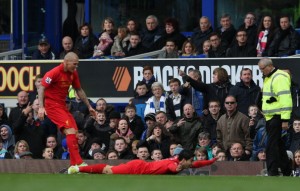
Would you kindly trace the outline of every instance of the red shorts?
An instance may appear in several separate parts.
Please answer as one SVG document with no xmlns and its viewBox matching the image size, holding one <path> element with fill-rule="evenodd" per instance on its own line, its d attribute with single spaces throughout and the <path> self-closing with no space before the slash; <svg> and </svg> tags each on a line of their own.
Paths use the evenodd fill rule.
<svg viewBox="0 0 300 191">
<path fill-rule="evenodd" d="M 56 103 L 52 103 L 54 104 L 48 104 L 45 109 L 47 114 L 47 115 L 52 122 L 56 124 L 59 129 L 62 130 L 65 128 L 73 128 L 76 130 L 78 130 L 76 123 L 72 115 L 68 110 L 66 106 L 62 107 L 62 106 Z"/>
</svg>

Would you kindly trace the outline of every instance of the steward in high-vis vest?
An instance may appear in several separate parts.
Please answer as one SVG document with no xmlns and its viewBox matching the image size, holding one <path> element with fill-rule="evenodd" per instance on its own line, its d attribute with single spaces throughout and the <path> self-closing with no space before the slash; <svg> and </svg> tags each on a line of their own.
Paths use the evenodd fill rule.
<svg viewBox="0 0 300 191">
<path fill-rule="evenodd" d="M 264 114 L 267 122 L 266 125 L 266 129 L 268 137 L 266 152 L 266 158 L 268 174 L 270 176 L 280 176 L 278 175 L 291 176 L 291 168 L 290 164 L 284 145 L 284 143 L 281 138 L 281 133 L 282 129 L 287 130 L 292 110 L 292 99 L 290 89 L 291 84 L 291 80 L 289 74 L 285 72 L 274 67 L 271 59 L 267 58 L 263 58 L 258 62 L 259 69 L 263 73 L 264 79 L 263 87 L 262 108 Z"/>
</svg>

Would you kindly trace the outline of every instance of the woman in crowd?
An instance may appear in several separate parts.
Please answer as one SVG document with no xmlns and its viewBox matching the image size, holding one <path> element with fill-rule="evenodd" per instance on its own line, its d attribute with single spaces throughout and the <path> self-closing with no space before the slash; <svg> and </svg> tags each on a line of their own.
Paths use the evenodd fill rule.
<svg viewBox="0 0 300 191">
<path fill-rule="evenodd" d="M 192 57 L 197 55 L 196 48 L 193 43 L 189 40 L 187 40 L 183 43 L 182 48 L 181 57 Z"/>
<path fill-rule="evenodd" d="M 25 152 L 30 152 L 28 143 L 24 140 L 21 140 L 17 142 L 14 149 L 14 158 L 16 159 L 20 159 L 20 155 Z"/>
</svg>

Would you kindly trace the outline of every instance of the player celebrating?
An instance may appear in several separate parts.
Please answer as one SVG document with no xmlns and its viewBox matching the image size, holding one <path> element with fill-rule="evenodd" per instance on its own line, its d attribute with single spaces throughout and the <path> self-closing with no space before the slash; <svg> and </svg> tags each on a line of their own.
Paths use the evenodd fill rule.
<svg viewBox="0 0 300 191">
<path fill-rule="evenodd" d="M 71 114 L 67 109 L 66 105 L 65 100 L 67 96 L 70 85 L 72 85 L 80 99 L 86 104 L 89 109 L 90 113 L 95 116 L 95 110 L 91 106 L 83 90 L 80 85 L 78 73 L 76 69 L 79 62 L 78 57 L 74 52 L 69 52 L 64 58 L 64 62 L 58 66 L 54 68 L 45 74 L 42 80 L 42 86 L 38 90 L 39 106 L 38 117 L 43 121 L 45 113 L 49 117 L 51 121 L 55 123 L 60 130 L 66 135 L 67 145 L 69 149 L 70 155 L 70 165 L 81 165 L 85 164 L 80 156 L 78 147 L 76 134 L 78 129 L 75 121 Z"/>
<path fill-rule="evenodd" d="M 215 158 L 211 160 L 193 161 L 194 153 L 188 150 L 182 150 L 179 155 L 172 158 L 162 160 L 158 161 L 149 162 L 142 160 L 138 160 L 140 159 L 130 161 L 124 164 L 121 164 L 117 166 L 112 166 L 105 164 L 99 164 L 77 167 L 79 166 L 71 166 L 68 170 L 68 174 L 85 173 L 108 174 L 152 174 L 156 175 L 163 174 L 175 174 L 185 169 L 190 168 L 197 168 L 213 164 L 217 159 Z"/>
</svg>

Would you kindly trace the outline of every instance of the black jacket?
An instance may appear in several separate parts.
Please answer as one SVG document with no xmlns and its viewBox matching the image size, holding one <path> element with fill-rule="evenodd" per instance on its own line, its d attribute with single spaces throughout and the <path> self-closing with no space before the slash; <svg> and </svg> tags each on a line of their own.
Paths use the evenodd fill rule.
<svg viewBox="0 0 300 191">
<path fill-rule="evenodd" d="M 148 50 L 153 51 L 155 50 L 155 46 L 154 46 L 157 40 L 158 40 L 162 37 L 163 33 L 163 29 L 158 26 L 157 25 L 156 29 L 155 29 L 151 31 L 147 30 L 146 28 L 141 31 L 141 39 L 142 45 L 148 49 Z"/>
<path fill-rule="evenodd" d="M 269 47 L 268 52 L 268 56 L 283 56 L 294 55 L 296 50 L 299 49 L 299 45 L 300 41 L 299 34 L 295 31 L 293 27 L 291 27 L 288 29 L 283 31 L 280 28 L 275 31 L 275 35 L 273 40 Z"/>
<path fill-rule="evenodd" d="M 159 50 L 165 47 L 167 39 L 168 40 L 172 40 L 175 42 L 175 46 L 176 44 L 178 50 L 181 50 L 183 43 L 188 39 L 178 31 L 174 31 L 173 33 L 169 34 L 168 34 L 164 31 L 161 38 L 156 41 L 154 45 L 154 49 L 157 50 Z"/>
<path fill-rule="evenodd" d="M 128 44 L 124 49 L 125 57 L 136 56 L 134 55 L 142 54 L 148 51 L 147 50 L 142 44 L 143 43 L 139 43 L 136 47 L 132 48 L 134 47 L 131 47 L 131 44 Z"/>
<path fill-rule="evenodd" d="M 246 115 L 248 115 L 248 108 L 250 105 L 257 104 L 256 102 L 257 98 L 259 95 L 260 91 L 260 87 L 253 82 L 255 81 L 252 80 L 249 87 L 247 86 L 242 82 L 237 82 L 236 85 L 231 88 L 229 92 L 229 95 L 233 95 L 236 99 L 237 103 L 237 110 L 241 112 Z"/>
<path fill-rule="evenodd" d="M 247 43 L 245 43 L 247 44 L 243 46 L 239 46 L 238 44 L 233 45 L 233 47 L 227 49 L 226 56 L 227 57 L 256 57 L 257 55 L 256 48 L 254 46 Z"/>
<path fill-rule="evenodd" d="M 243 24 L 239 27 L 239 29 L 245 30 L 247 34 L 247 43 L 250 45 L 256 46 L 257 40 L 257 25 L 255 25 L 255 24 L 251 26 L 246 29 L 245 26 L 245 24 Z"/>
<path fill-rule="evenodd" d="M 219 58 L 226 57 L 226 51 L 227 49 L 220 44 L 220 46 L 215 50 L 214 50 L 211 48 L 208 53 L 208 57 L 211 58 Z"/>
<path fill-rule="evenodd" d="M 85 37 L 79 36 L 76 40 L 74 44 L 74 52 L 77 53 L 78 57 L 81 59 L 88 59 L 92 57 L 94 52 L 94 47 L 98 45 L 99 44 L 99 40 L 93 35 L 89 35 L 91 36 Z M 84 43 L 82 42 L 83 38 L 88 38 L 87 42 Z"/>
<path fill-rule="evenodd" d="M 231 46 L 234 39 L 235 39 L 236 31 L 236 30 L 232 24 L 228 29 L 222 32 L 222 27 L 219 27 L 216 31 L 221 37 L 221 42 L 222 46 L 227 48 Z"/>
<path fill-rule="evenodd" d="M 193 30 L 193 35 L 191 36 L 191 40 L 192 42 L 195 46 L 197 51 L 201 54 L 203 51 L 203 44 L 205 40 L 208 40 L 209 36 L 213 31 L 212 27 L 210 27 L 207 31 L 203 32 L 201 30 L 198 26 L 197 28 Z"/>
</svg>

